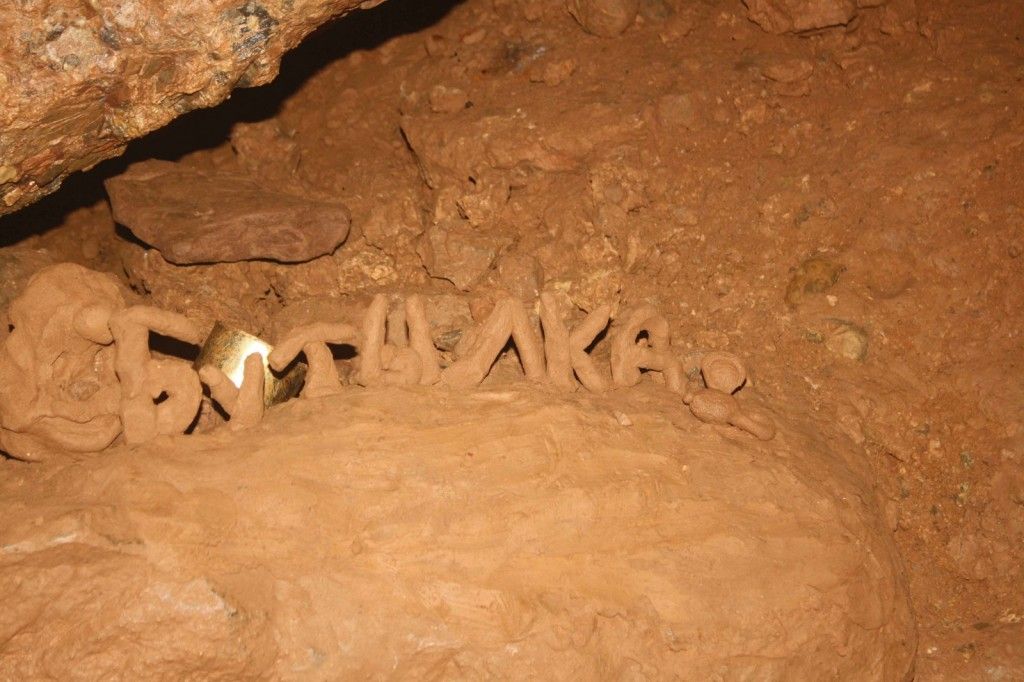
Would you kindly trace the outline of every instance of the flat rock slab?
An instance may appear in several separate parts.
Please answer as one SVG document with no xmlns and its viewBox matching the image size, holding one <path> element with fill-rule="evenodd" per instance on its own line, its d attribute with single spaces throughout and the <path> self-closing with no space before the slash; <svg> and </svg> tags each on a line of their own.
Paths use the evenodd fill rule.
<svg viewBox="0 0 1024 682">
<path fill-rule="evenodd" d="M 115 220 L 130 229 L 138 238 L 159 250 L 166 260 L 179 265 L 265 259 L 288 263 L 308 261 L 334 251 L 347 238 L 350 223 L 348 211 L 343 205 L 326 203 L 311 198 L 272 190 L 243 175 L 204 171 L 174 162 L 151 160 L 132 165 L 124 174 L 105 181 Z"/>
<path fill-rule="evenodd" d="M 653 387 L 604 396 L 561 395 L 515 386 L 460 394 L 428 389 L 352 389 L 328 399 L 292 401 L 272 409 L 258 428 L 161 439 L 133 450 L 119 447 L 86 462 L 57 468 L 0 462 L 0 678 L 7 679 L 514 679 L 905 679 L 912 669 L 916 639 L 901 569 L 868 482 L 842 451 L 789 423 L 767 444 L 725 428 L 701 425 L 677 402 Z"/>
</svg>

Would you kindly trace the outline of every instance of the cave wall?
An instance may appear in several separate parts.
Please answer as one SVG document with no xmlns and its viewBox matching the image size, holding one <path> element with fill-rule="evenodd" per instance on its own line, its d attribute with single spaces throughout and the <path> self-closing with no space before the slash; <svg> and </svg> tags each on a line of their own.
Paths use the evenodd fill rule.
<svg viewBox="0 0 1024 682">
<path fill-rule="evenodd" d="M 276 78 L 281 56 L 322 23 L 358 8 L 375 7 L 381 0 L 213 0 L 202 2 L 165 2 L 161 0 L 20 0 L 0 5 L 0 215 L 13 212 L 56 190 L 68 174 L 90 168 L 102 160 L 121 154 L 127 142 L 160 127 L 192 109 L 213 106 L 228 98 L 234 88 L 262 85 Z"/>
</svg>

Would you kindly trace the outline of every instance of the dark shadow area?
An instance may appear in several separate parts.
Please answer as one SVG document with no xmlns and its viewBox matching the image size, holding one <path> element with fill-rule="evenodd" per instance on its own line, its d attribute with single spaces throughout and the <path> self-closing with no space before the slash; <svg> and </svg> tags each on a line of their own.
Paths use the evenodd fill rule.
<svg viewBox="0 0 1024 682">
<path fill-rule="evenodd" d="M 148 248 L 150 247 L 127 228 L 119 224 L 115 224 L 115 232 L 121 239 L 133 244 L 142 248 Z"/>
<path fill-rule="evenodd" d="M 333 344 L 328 346 L 332 353 L 332 357 L 336 360 L 346 361 L 355 359 L 358 355 L 358 349 L 354 346 L 350 344 Z"/>
<path fill-rule="evenodd" d="M 294 371 L 299 365 L 306 365 L 306 362 L 304 353 L 300 353 L 287 365 L 280 370 L 269 369 L 272 376 L 279 380 L 282 379 L 290 373 Z"/>
<path fill-rule="evenodd" d="M 283 58 L 279 76 L 270 84 L 256 88 L 234 90 L 230 99 L 213 108 L 193 111 L 174 120 L 166 126 L 130 143 L 124 155 L 101 163 L 89 171 L 70 175 L 57 192 L 16 213 L 0 218 L 0 247 L 12 245 L 30 236 L 43 233 L 60 225 L 68 214 L 106 198 L 103 180 L 121 173 L 132 163 L 151 158 L 175 160 L 194 151 L 215 147 L 226 141 L 235 122 L 261 121 L 276 115 L 285 101 L 327 65 L 355 51 L 370 50 L 397 36 L 420 31 L 439 21 L 462 0 L 389 0 L 374 8 L 355 11 L 316 30 Z"/>
<path fill-rule="evenodd" d="M 184 341 L 175 338 L 162 335 L 151 331 L 149 337 L 149 341 L 150 349 L 156 354 L 168 357 L 176 358 L 187 361 L 191 363 L 195 361 L 199 353 L 199 347 Z"/>
<path fill-rule="evenodd" d="M 606 325 L 594 338 L 590 344 L 586 347 L 585 352 L 588 354 L 592 354 L 597 346 L 608 336 L 610 326 Z"/>
</svg>

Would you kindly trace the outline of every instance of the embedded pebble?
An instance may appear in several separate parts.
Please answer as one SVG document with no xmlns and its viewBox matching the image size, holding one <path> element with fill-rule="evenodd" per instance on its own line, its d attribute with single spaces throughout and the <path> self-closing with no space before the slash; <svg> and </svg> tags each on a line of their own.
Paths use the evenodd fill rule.
<svg viewBox="0 0 1024 682">
<path fill-rule="evenodd" d="M 823 293 L 835 285 L 845 268 L 841 265 L 822 257 L 812 257 L 802 263 L 796 270 L 787 286 L 785 297 L 786 302 L 793 307 L 800 305 L 805 299 L 808 294 Z"/>
<path fill-rule="evenodd" d="M 833 321 L 834 327 L 825 338 L 825 347 L 834 354 L 855 361 L 862 361 L 866 358 L 868 351 L 868 336 L 866 330 L 852 323 L 843 321 Z"/>
<path fill-rule="evenodd" d="M 617 37 L 633 24 L 639 10 L 640 0 L 568 0 L 568 10 L 586 32 L 601 37 Z"/>
</svg>

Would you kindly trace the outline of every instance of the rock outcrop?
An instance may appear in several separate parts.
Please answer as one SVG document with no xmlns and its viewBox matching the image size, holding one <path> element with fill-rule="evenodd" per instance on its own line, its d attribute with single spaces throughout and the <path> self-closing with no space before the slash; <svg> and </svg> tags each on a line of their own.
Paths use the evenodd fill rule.
<svg viewBox="0 0 1024 682">
<path fill-rule="evenodd" d="M 213 0 L 191 3 L 167 3 L 151 0 L 97 0 L 87 3 L 68 0 L 33 1 L 0 5 L 0 215 L 12 212 L 57 189 L 67 175 L 122 153 L 126 143 L 193 109 L 212 106 L 226 99 L 234 88 L 265 84 L 276 77 L 281 56 L 322 23 L 357 8 L 373 7 L 382 0 Z"/>
</svg>

